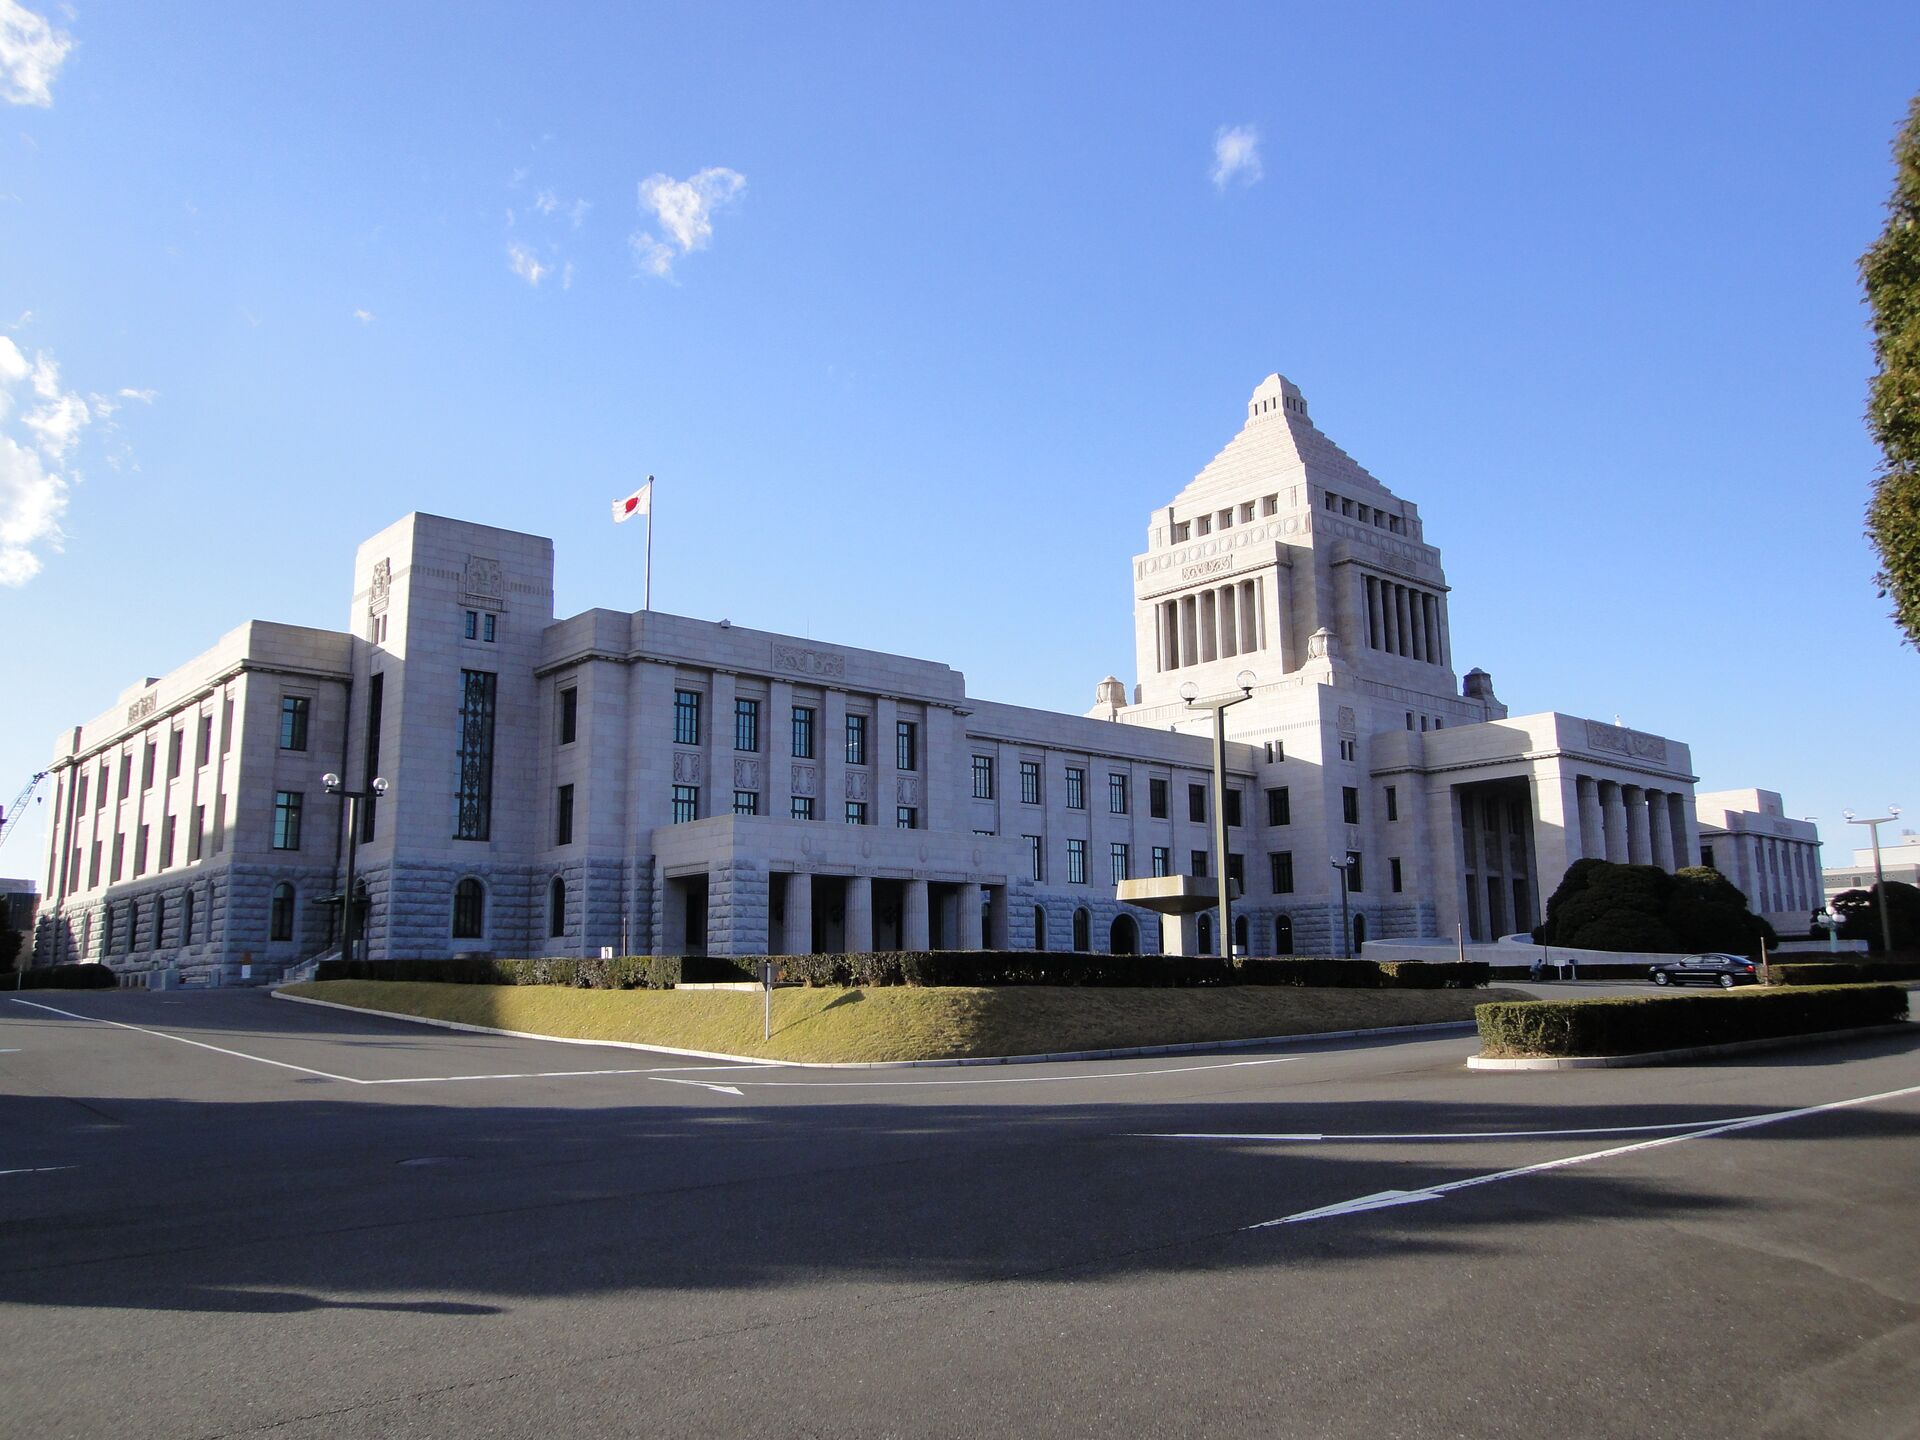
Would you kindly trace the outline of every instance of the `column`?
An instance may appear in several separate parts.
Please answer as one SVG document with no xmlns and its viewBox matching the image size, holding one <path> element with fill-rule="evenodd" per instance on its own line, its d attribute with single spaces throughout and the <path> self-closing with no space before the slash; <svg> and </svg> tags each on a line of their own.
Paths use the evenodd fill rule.
<svg viewBox="0 0 1920 1440">
<path fill-rule="evenodd" d="M 1579 821 L 1581 830 L 1581 853 L 1583 857 L 1606 858 L 1606 845 L 1604 823 L 1597 783 L 1591 776 L 1578 776 Z"/>
<path fill-rule="evenodd" d="M 1236 587 L 1229 585 L 1218 589 L 1216 603 L 1220 636 L 1218 652 L 1223 659 L 1238 654 L 1238 627 L 1236 609 Z"/>
<path fill-rule="evenodd" d="M 1261 649 L 1258 632 L 1258 620 L 1259 616 L 1255 581 L 1250 580 L 1239 583 L 1239 605 L 1238 610 L 1241 632 L 1240 650 L 1245 654 Z"/>
<path fill-rule="evenodd" d="M 1437 595 L 1435 599 L 1436 630 L 1438 641 L 1438 663 L 1451 670 L 1450 643 L 1446 599 L 1444 595 Z"/>
<path fill-rule="evenodd" d="M 985 944 L 987 948 L 1002 951 L 1010 949 L 1010 910 L 1008 890 L 1004 884 L 985 887 L 988 905 L 988 919 L 986 927 Z"/>
<path fill-rule="evenodd" d="M 929 904 L 928 881 L 916 878 L 905 880 L 903 888 L 902 932 L 902 948 L 911 951 L 924 951 L 930 949 Z"/>
<path fill-rule="evenodd" d="M 1603 816 L 1605 859 L 1615 863 L 1626 863 L 1628 856 L 1627 821 L 1621 786 L 1617 782 L 1605 780 L 1599 782 L 1598 788 Z"/>
<path fill-rule="evenodd" d="M 1427 659 L 1422 611 L 1423 595 L 1416 590 L 1408 589 L 1408 595 L 1410 630 L 1410 651 L 1412 658 L 1423 662 Z"/>
<path fill-rule="evenodd" d="M 1670 814 L 1666 801 L 1667 793 L 1659 790 L 1647 790 L 1651 863 L 1669 872 L 1676 869 L 1670 831 Z"/>
<path fill-rule="evenodd" d="M 968 882 L 960 885 L 958 891 L 957 948 L 964 951 L 976 951 L 984 949 L 982 915 L 983 889 L 979 883 Z"/>
<path fill-rule="evenodd" d="M 1429 663 L 1439 663 L 1441 654 L 1438 633 L 1436 597 L 1430 594 L 1422 596 L 1422 613 L 1427 637 L 1426 656 Z"/>
<path fill-rule="evenodd" d="M 1696 832 L 1692 828 L 1692 809 L 1687 797 L 1671 791 L 1667 797 L 1670 833 L 1676 856 L 1677 868 L 1688 868 L 1699 864 L 1699 851 Z"/>
<path fill-rule="evenodd" d="M 1376 650 L 1381 647 L 1380 581 L 1374 576 L 1366 576 L 1365 583 L 1366 636 L 1368 647 Z"/>
<path fill-rule="evenodd" d="M 845 945 L 849 953 L 864 953 L 873 951 L 872 881 L 870 877 L 856 875 L 848 878 L 846 887 L 845 910 Z"/>
<path fill-rule="evenodd" d="M 785 921 L 782 940 L 782 953 L 796 955 L 812 954 L 813 940 L 812 876 L 798 873 L 785 877 Z"/>
<path fill-rule="evenodd" d="M 1184 665 L 1196 664 L 1201 658 L 1196 597 L 1190 594 L 1180 598 L 1179 603 L 1181 618 L 1181 651 Z"/>
<path fill-rule="evenodd" d="M 1197 656 L 1203 661 L 1212 661 L 1218 658 L 1217 638 L 1218 630 L 1216 593 L 1207 589 L 1198 596 L 1198 607 L 1200 634 L 1200 648 Z"/>
<path fill-rule="evenodd" d="M 1650 864 L 1650 845 L 1647 797 L 1645 790 L 1637 786 L 1622 786 L 1627 826 L 1628 864 Z"/>
</svg>

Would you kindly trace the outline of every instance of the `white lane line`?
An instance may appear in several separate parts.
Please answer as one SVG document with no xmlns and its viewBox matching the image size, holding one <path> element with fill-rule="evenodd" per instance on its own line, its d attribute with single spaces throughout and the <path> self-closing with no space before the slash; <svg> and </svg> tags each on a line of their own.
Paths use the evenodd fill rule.
<svg viewBox="0 0 1920 1440">
<path fill-rule="evenodd" d="M 357 1082 L 371 1086 L 425 1084 L 474 1081 L 643 1075 L 665 1078 L 660 1067 L 604 1069 L 415 1077 L 407 1077 L 367 1080 Z M 705 1071 L 717 1069 L 734 1069 L 746 1067 L 667 1067 L 676 1070 L 691 1069 Z M 676 1083 L 699 1084 L 693 1081 L 681 1081 Z"/>
<path fill-rule="evenodd" d="M 75 1168 L 73 1165 L 61 1165 L 57 1166 L 30 1167 L 0 1170 L 0 1176 L 26 1174 L 47 1173 Z"/>
<path fill-rule="evenodd" d="M 1471 1141 L 1522 1138 L 1568 1138 L 1577 1136 L 1689 1131 L 1761 1117 L 1748 1116 L 1716 1120 L 1699 1120 L 1643 1125 L 1582 1128 L 1483 1132 L 1333 1133 L 1287 1132 L 1269 1133 L 1217 1132 L 1139 1132 L 1126 1138 L 1156 1138 L 1215 1141 L 1267 1142 Z"/>
<path fill-rule="evenodd" d="M 15 999 L 11 1003 L 28 1006 L 65 1017 L 128 1030 L 173 1041 L 198 1048 L 275 1067 L 341 1082 L 363 1085 L 369 1082 L 312 1068 L 237 1051 L 161 1031 L 66 1011 L 47 1005 Z"/>
<path fill-rule="evenodd" d="M 804 1080 L 770 1081 L 740 1080 L 739 1086 L 755 1088 L 895 1088 L 925 1086 L 993 1085 L 1081 1082 L 1191 1073 L 1289 1063 L 1308 1056 L 1283 1056 L 1191 1066 L 1170 1067 L 1122 1072 L 1098 1072 L 1082 1074 L 925 1080 Z"/>
<path fill-rule="evenodd" d="M 1413 1191 L 1389 1190 L 1243 1227 L 1254 1230 L 1437 1199 L 1456 1191 L 1595 1161 L 1722 1135 L 1807 1116 L 1920 1094 L 1920 1084 L 1870 1095 L 1748 1117 L 1683 1134 L 1672 1135 L 1472 1177 Z"/>
<path fill-rule="evenodd" d="M 654 1078 L 665 1083 L 673 1083 L 701 1088 L 737 1097 L 744 1098 L 742 1091 L 736 1087 L 717 1083 L 680 1079 L 655 1074 Z"/>
</svg>

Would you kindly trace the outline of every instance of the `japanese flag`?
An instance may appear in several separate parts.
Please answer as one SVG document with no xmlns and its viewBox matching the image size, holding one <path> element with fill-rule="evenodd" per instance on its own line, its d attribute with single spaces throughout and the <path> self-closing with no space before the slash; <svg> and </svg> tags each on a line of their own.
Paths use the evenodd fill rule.
<svg viewBox="0 0 1920 1440">
<path fill-rule="evenodd" d="M 651 476 L 646 483 L 628 497 L 612 502 L 612 518 L 615 523 L 623 522 L 637 515 L 650 515 L 651 492 L 653 481 Z"/>
</svg>

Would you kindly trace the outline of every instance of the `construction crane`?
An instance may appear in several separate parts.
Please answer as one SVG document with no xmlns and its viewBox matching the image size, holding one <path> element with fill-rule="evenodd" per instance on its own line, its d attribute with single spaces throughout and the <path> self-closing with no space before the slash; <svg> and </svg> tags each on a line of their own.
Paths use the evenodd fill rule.
<svg viewBox="0 0 1920 1440">
<path fill-rule="evenodd" d="M 25 812 L 25 806 L 49 772 L 43 771 L 34 774 L 16 797 L 11 806 L 0 812 L 0 845 L 4 844 Z"/>
</svg>

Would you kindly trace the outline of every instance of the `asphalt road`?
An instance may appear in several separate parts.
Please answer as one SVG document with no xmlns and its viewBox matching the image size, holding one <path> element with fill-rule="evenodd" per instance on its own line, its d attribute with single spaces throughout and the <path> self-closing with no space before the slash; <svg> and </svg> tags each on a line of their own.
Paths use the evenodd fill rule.
<svg viewBox="0 0 1920 1440">
<path fill-rule="evenodd" d="M 1468 1036 L 1037 1066 L 867 1071 L 717 1065 L 628 1050 L 451 1034 L 232 992 L 179 995 L 124 991 L 0 996 L 0 1434 L 11 1436 L 731 1436 L 1920 1437 L 1920 1037 L 1885 1036 L 1690 1068 L 1525 1074 L 1467 1072 Z"/>
</svg>

